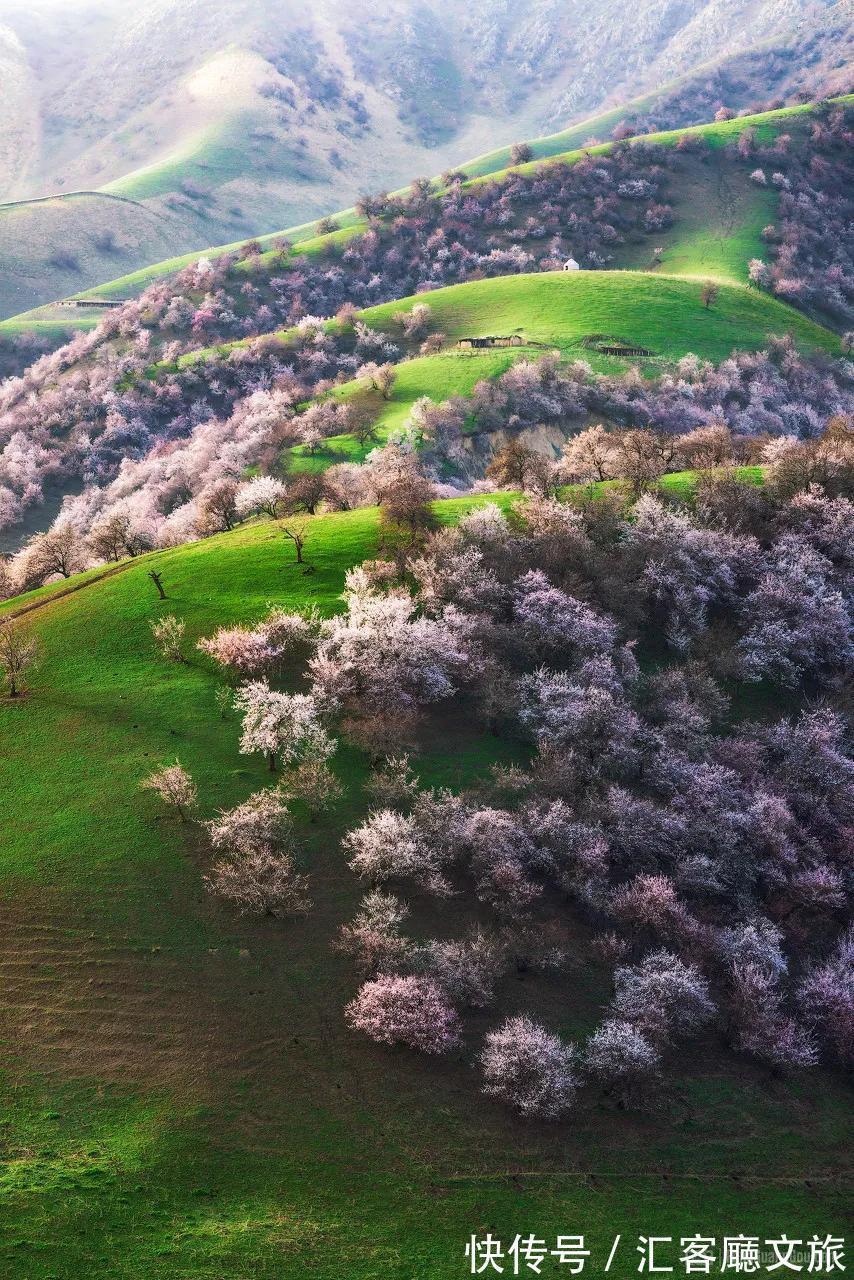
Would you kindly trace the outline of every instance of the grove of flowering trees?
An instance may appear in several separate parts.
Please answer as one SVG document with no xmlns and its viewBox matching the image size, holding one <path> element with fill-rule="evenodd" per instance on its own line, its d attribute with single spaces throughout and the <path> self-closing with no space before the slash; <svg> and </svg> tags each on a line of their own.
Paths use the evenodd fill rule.
<svg viewBox="0 0 854 1280">
<path fill-rule="evenodd" d="M 336 717 L 368 698 L 381 707 L 400 701 L 425 724 L 452 703 L 527 749 L 527 765 L 497 771 L 468 792 L 422 789 L 406 755 L 379 766 L 369 790 L 383 801 L 343 838 L 351 870 L 370 887 L 354 920 L 341 929 L 338 946 L 353 961 L 362 984 L 345 1014 L 352 1029 L 382 1044 L 399 1044 L 434 1054 L 458 1050 L 470 1011 L 500 1009 L 511 973 L 522 970 L 572 1003 L 581 925 L 589 944 L 586 963 L 612 967 L 612 998 L 586 1041 L 572 1043 L 523 1010 L 492 1022 L 471 1049 L 485 1094 L 528 1117 L 557 1121 L 599 1089 L 620 1106 L 646 1106 L 665 1089 L 677 1046 L 698 1040 L 750 1058 L 775 1074 L 850 1062 L 852 1049 L 850 836 L 854 819 L 854 760 L 845 689 L 852 666 L 854 603 L 849 584 L 852 501 L 808 486 L 793 496 L 768 485 L 762 522 L 755 522 L 751 485 L 724 474 L 679 505 L 647 495 L 602 519 L 595 498 L 565 506 L 552 498 L 528 498 L 507 517 L 489 505 L 430 537 L 402 571 L 369 564 L 351 572 L 345 613 L 328 634 L 347 637 L 346 647 L 320 640 L 308 667 L 322 702 Z M 414 682 L 409 664 L 418 644 L 385 644 L 376 658 L 378 616 L 389 630 L 429 624 L 425 670 L 442 650 L 432 639 L 443 634 L 452 671 Z M 416 903 L 449 897 L 470 907 L 468 928 L 454 937 L 424 938 Z M 776 713 L 755 722 L 733 715 L 732 698 L 753 681 L 762 681 Z M 793 556 L 807 576 L 796 592 L 791 579 Z M 501 692 L 501 716 L 492 713 L 496 686 Z"/>
<path fill-rule="evenodd" d="M 774 1076 L 816 1068 L 850 1068 L 854 1047 L 854 948 L 850 928 L 854 766 L 849 684 L 854 662 L 854 595 L 851 590 L 854 479 L 846 421 L 833 420 L 816 442 L 780 437 L 761 487 L 729 468 L 707 470 L 691 491 L 530 493 L 503 510 L 485 499 L 453 526 L 415 526 L 387 560 L 367 561 L 347 572 L 341 610 L 329 619 L 272 608 L 255 624 L 222 628 L 197 646 L 234 684 L 242 753 L 263 755 L 280 776 L 269 786 L 203 824 L 213 856 L 204 883 L 230 910 L 284 919 L 312 907 L 295 813 L 334 813 L 344 788 L 331 767 L 341 737 L 371 764 L 361 812 L 342 835 L 340 865 L 362 897 L 332 943 L 354 970 L 353 992 L 341 1014 L 352 1031 L 386 1048 L 466 1059 L 485 1096 L 530 1120 L 557 1122 L 603 1095 L 619 1108 L 657 1106 L 685 1052 L 740 1055 Z M 512 749 L 515 764 L 497 766 L 464 789 L 423 785 L 412 752 L 440 734 L 450 751 L 458 725 Z M 186 820 L 199 803 L 194 781 L 176 761 L 142 783 Z M 591 972 L 600 990 L 597 1025 L 570 1039 L 546 1010 L 560 1007 L 563 1026 Z M 381 489 L 396 512 L 414 475 L 412 456 L 398 449 L 378 463 Z M 736 440 L 720 423 L 696 431 L 685 447 L 716 464 L 731 459 Z M 762 715 L 744 715 L 741 700 L 759 685 Z"/>
</svg>

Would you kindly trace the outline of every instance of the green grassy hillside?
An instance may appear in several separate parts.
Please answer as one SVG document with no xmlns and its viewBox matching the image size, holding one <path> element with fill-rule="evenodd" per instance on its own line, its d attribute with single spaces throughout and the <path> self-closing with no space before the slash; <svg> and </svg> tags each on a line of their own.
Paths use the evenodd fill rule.
<svg viewBox="0 0 854 1280">
<path fill-rule="evenodd" d="M 553 349 L 564 359 L 585 359 L 598 372 L 619 372 L 635 363 L 648 377 L 662 372 L 666 365 L 689 352 L 717 363 L 736 350 L 760 350 L 772 335 L 790 333 L 802 350 L 839 352 L 838 337 L 767 295 L 740 285 L 721 284 L 717 300 L 708 308 L 702 304 L 702 281 L 649 273 L 625 272 L 558 272 L 495 278 L 441 289 L 429 294 L 432 328 L 446 335 L 450 345 L 460 338 L 519 333 L 537 346 L 481 352 L 449 350 L 437 355 L 412 358 L 399 365 L 389 400 L 385 401 L 356 381 L 335 393 L 343 399 L 351 399 L 376 422 L 376 440 L 361 446 L 352 435 L 331 438 L 320 451 L 308 454 L 301 446 L 291 451 L 289 463 L 293 470 L 321 470 L 338 460 L 359 461 L 379 441 L 404 424 L 415 400 L 425 395 L 438 403 L 456 395 L 469 396 L 478 381 L 499 376 L 517 359 L 537 357 Z M 600 333 L 654 352 L 651 358 L 626 358 L 601 354 L 584 340 Z M 366 310 L 362 317 L 375 328 L 391 330 L 394 314 L 420 299 L 409 299 Z"/>
<path fill-rule="evenodd" d="M 273 602 L 336 610 L 346 568 L 376 551 L 376 511 L 316 517 L 306 547 L 314 573 L 303 577 L 275 524 L 263 523 L 132 563 L 65 595 L 77 580 L 4 605 L 1 614 L 41 603 L 30 616 L 46 652 L 26 699 L 0 702 L 0 782 L 8 815 L 0 857 L 3 891 L 0 1034 L 18 1062 L 2 1080 L 0 1270 L 18 1280 L 167 1280 L 243 1276 L 443 1280 L 465 1274 L 464 1246 L 472 1229 L 510 1239 L 518 1232 L 582 1231 L 603 1258 L 617 1230 L 633 1241 L 610 1271 L 619 1280 L 635 1275 L 637 1234 L 843 1232 L 847 1103 L 842 1088 L 829 1077 L 808 1089 L 772 1082 L 759 1069 L 720 1058 L 714 1043 L 684 1055 L 669 1107 L 650 1118 L 631 1117 L 603 1106 L 559 1126 L 524 1125 L 472 1092 L 465 1056 L 440 1063 L 379 1049 L 344 1031 L 340 1009 L 354 987 L 350 967 L 329 945 L 361 894 L 337 847 L 340 831 L 364 812 L 365 759 L 348 747 L 334 757 L 347 797 L 334 818 L 298 823 L 317 906 L 305 921 L 279 923 L 242 919 L 204 894 L 199 878 L 210 857 L 198 830 L 166 817 L 137 784 L 155 765 L 179 757 L 199 782 L 204 817 L 239 801 L 268 780 L 261 761 L 238 755 L 236 719 L 220 719 L 214 698 L 220 679 L 192 648 L 186 665 L 165 664 L 152 654 L 149 622 L 165 611 L 185 619 L 190 641 L 224 623 L 255 619 Z M 417 766 L 423 782 L 460 787 L 513 749 L 470 725 L 435 716 Z M 558 985 L 544 978 L 537 999 L 554 1027 L 573 1037 L 590 1030 L 609 991 L 605 968 L 574 971 L 571 1008 Z M 145 573 L 153 560 L 170 596 L 161 605 Z M 455 520 L 471 501 L 436 504 L 443 519 Z M 441 909 L 453 928 L 454 900 Z"/>
<path fill-rule="evenodd" d="M 839 338 L 791 308 L 761 292 L 741 286 L 721 284 L 717 301 L 707 308 L 701 300 L 702 282 L 658 273 L 579 271 L 506 276 L 447 287 L 430 293 L 431 325 L 450 339 L 521 331 L 526 339 L 556 347 L 566 354 L 579 354 L 579 344 L 587 335 L 604 334 L 651 350 L 657 358 L 672 359 L 689 351 L 718 362 L 735 349 L 759 350 L 771 334 L 790 333 L 805 350 L 839 351 Z M 393 316 L 415 299 L 381 305 L 363 313 L 369 324 L 380 329 L 390 329 Z"/>
<path fill-rule="evenodd" d="M 745 176 L 727 169 L 726 181 L 721 181 L 721 155 L 705 166 L 691 162 L 688 180 L 679 192 L 674 192 L 677 224 L 656 241 L 665 249 L 664 263 L 667 269 L 682 274 L 715 274 L 723 278 L 744 279 L 747 259 L 760 251 L 759 230 L 772 219 L 776 204 L 775 193 L 748 186 Z M 808 127 L 814 108 L 809 105 L 654 135 L 655 141 L 669 146 L 687 131 L 705 137 L 714 153 L 718 153 L 746 127 L 754 127 L 760 140 L 767 141 L 785 130 L 797 140 L 799 131 Z M 198 251 L 169 258 L 84 291 L 79 296 L 116 297 L 136 296 L 154 281 L 174 273 L 198 258 Z M 597 117 L 565 132 L 530 143 L 538 161 L 551 158 L 572 163 L 585 153 L 582 145 L 592 132 L 605 132 L 610 115 Z M 505 147 L 462 166 L 473 182 L 505 176 L 509 150 Z M 53 308 L 45 307 L 13 317 L 1 324 L 0 329 L 15 332 L 58 319 Z M 268 247 L 281 234 L 300 245 L 316 237 L 316 220 L 259 238 Z M 357 229 L 365 225 L 352 208 L 334 215 L 341 228 Z M 633 267 L 646 265 L 631 248 L 615 265 Z M 239 241 L 203 250 L 213 257 L 237 248 Z M 588 149 L 595 153 L 614 144 L 609 143 Z M 141 173 L 139 181 L 149 180 Z"/>
</svg>

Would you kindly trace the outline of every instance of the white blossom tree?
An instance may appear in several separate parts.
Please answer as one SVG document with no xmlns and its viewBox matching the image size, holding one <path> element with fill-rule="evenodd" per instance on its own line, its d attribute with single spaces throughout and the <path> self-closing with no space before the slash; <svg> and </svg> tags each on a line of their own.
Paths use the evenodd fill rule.
<svg viewBox="0 0 854 1280">
<path fill-rule="evenodd" d="M 235 507 L 237 515 L 242 519 L 259 514 L 264 514 L 276 519 L 284 509 L 287 493 L 287 486 L 281 481 L 271 476 L 256 476 L 238 487 L 235 497 Z"/>
<path fill-rule="evenodd" d="M 484 1081 L 483 1092 L 512 1106 L 527 1118 L 555 1119 L 566 1113 L 573 1105 L 579 1082 L 575 1067 L 576 1053 L 574 1048 L 526 1016 L 510 1017 L 498 1028 L 487 1034 L 480 1058 Z"/>
<path fill-rule="evenodd" d="M 164 803 L 177 811 L 182 821 L 187 821 L 188 811 L 197 805 L 197 788 L 190 774 L 181 765 L 176 759 L 175 764 L 161 767 L 140 783 L 141 789 L 152 791 L 159 796 Z"/>
<path fill-rule="evenodd" d="M 243 684 L 235 696 L 235 707 L 244 714 L 240 750 L 244 754 L 260 752 L 266 756 L 270 769 L 274 771 L 279 762 L 291 765 L 310 758 L 325 760 L 335 751 L 335 744 L 322 725 L 317 701 L 311 695 L 282 693 L 270 689 L 266 681 L 258 680 Z"/>
<path fill-rule="evenodd" d="M 425 838 L 415 817 L 383 808 L 373 813 L 357 828 L 345 835 L 342 845 L 352 854 L 348 865 L 359 876 L 374 883 L 381 883 L 390 879 L 409 878 L 436 893 L 448 893 L 448 886 L 443 874 L 440 854 Z"/>
<path fill-rule="evenodd" d="M 216 862 L 204 881 L 209 891 L 237 905 L 242 914 L 269 915 L 278 918 L 307 911 L 311 905 L 306 877 L 297 871 L 293 857 L 289 852 L 260 847 L 243 855 L 224 858 Z"/>
<path fill-rule="evenodd" d="M 205 824 L 214 848 L 218 850 L 245 855 L 262 850 L 277 850 L 290 830 L 290 820 L 284 798 L 277 788 L 265 788 L 255 793 L 233 809 L 220 811 L 217 817 Z"/>
<path fill-rule="evenodd" d="M 587 1044 L 584 1055 L 584 1067 L 589 1074 L 624 1103 L 655 1078 L 660 1068 L 660 1052 L 635 1024 L 618 1019 L 609 1019 L 596 1030 Z"/>
</svg>

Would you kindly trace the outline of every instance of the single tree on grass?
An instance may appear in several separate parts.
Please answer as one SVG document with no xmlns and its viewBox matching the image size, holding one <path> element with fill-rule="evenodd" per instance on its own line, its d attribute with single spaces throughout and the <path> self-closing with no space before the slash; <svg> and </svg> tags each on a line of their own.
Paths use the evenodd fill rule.
<svg viewBox="0 0 854 1280">
<path fill-rule="evenodd" d="M 166 599 L 166 595 L 162 580 L 162 575 L 154 570 L 150 570 L 147 575 L 152 581 L 158 592 L 160 599 Z"/>
<path fill-rule="evenodd" d="M 437 1054 L 449 1051 L 459 1043 L 459 1018 L 438 985 L 429 978 L 380 974 L 377 978 L 364 984 L 355 998 L 346 1008 L 345 1015 L 349 1025 L 377 1042 L 390 1045 L 399 1044 L 428 1053 Z"/>
<path fill-rule="evenodd" d="M 533 157 L 533 153 L 530 145 L 525 142 L 519 142 L 512 145 L 510 151 L 510 159 L 511 165 L 519 165 L 529 162 Z"/>
<path fill-rule="evenodd" d="M 291 541 L 294 545 L 297 564 L 304 564 L 303 552 L 308 533 L 309 515 L 295 515 L 287 519 L 281 526 L 285 538 Z"/>
<path fill-rule="evenodd" d="M 190 775 L 177 761 L 173 764 L 157 770 L 140 783 L 140 789 L 154 791 L 167 806 L 175 809 L 182 821 L 188 821 L 188 811 L 197 805 L 197 788 Z"/>
<path fill-rule="evenodd" d="M 361 825 L 345 835 L 342 847 L 352 855 L 348 865 L 356 874 L 376 885 L 390 879 L 410 878 L 428 888 L 441 880 L 440 863 L 434 852 L 430 849 L 414 817 L 385 808 L 371 813 Z"/>
<path fill-rule="evenodd" d="M 79 533 L 72 525 L 66 523 L 44 533 L 36 535 L 29 544 L 25 556 L 25 576 L 29 580 L 39 585 L 53 576 L 68 578 L 82 568 L 84 563 L 84 545 Z"/>
<path fill-rule="evenodd" d="M 657 1076 L 660 1065 L 660 1052 L 634 1023 L 612 1018 L 603 1023 L 594 1033 L 587 1045 L 584 1057 L 585 1070 L 624 1106 L 639 1100 L 645 1090 Z"/>
<path fill-rule="evenodd" d="M 368 362 L 359 369 L 357 376 L 367 378 L 372 389 L 378 391 L 384 400 L 389 400 L 397 375 L 395 368 L 391 363 L 387 362 L 379 365 L 375 362 Z"/>
<path fill-rule="evenodd" d="M 335 775 L 323 759 L 309 758 L 300 763 L 282 782 L 281 787 L 283 794 L 290 798 L 301 800 L 307 806 L 312 822 L 321 813 L 332 807 L 342 795 L 342 787 Z"/>
<path fill-rule="evenodd" d="M 702 286 L 701 293 L 701 300 L 705 308 L 708 309 L 717 301 L 719 294 L 719 286 L 712 281 L 708 281 Z"/>
<path fill-rule="evenodd" d="M 267 758 L 270 769 L 275 770 L 279 761 L 291 765 L 310 759 L 327 760 L 335 751 L 335 743 L 327 734 L 320 721 L 320 710 L 314 698 L 305 694 L 287 694 L 271 690 L 265 680 L 256 680 L 243 685 L 235 696 L 235 707 L 244 714 L 240 749 L 243 754 L 262 752 Z"/>
<path fill-rule="evenodd" d="M 354 958 L 362 975 L 393 972 L 403 964 L 410 943 L 401 933 L 401 926 L 409 914 L 408 906 L 393 895 L 374 889 L 364 896 L 354 920 L 341 927 L 335 946 L 337 950 Z"/>
<path fill-rule="evenodd" d="M 412 554 L 424 545 L 427 534 L 438 526 L 438 521 L 430 504 L 435 488 L 414 464 L 402 466 L 397 475 L 384 484 L 380 492 L 380 549 L 394 559 L 401 573 Z"/>
<path fill-rule="evenodd" d="M 325 477 L 322 472 L 304 472 L 294 478 L 288 486 L 285 504 L 285 511 L 288 516 L 302 513 L 312 515 L 316 513 L 318 507 L 327 495 L 327 485 Z"/>
<path fill-rule="evenodd" d="M 352 424 L 351 431 L 358 444 L 363 446 L 370 441 L 374 440 L 376 436 L 376 425 L 370 416 L 366 414 L 362 414 L 357 416 Z"/>
<path fill-rule="evenodd" d="M 575 1049 L 526 1016 L 510 1017 L 498 1028 L 487 1035 L 480 1060 L 484 1078 L 484 1093 L 509 1104 L 527 1118 L 558 1118 L 571 1108 L 578 1086 L 578 1079 L 574 1068 Z"/>
<path fill-rule="evenodd" d="M 208 890 L 236 904 L 243 914 L 265 914 L 277 917 L 306 911 L 310 906 L 307 878 L 297 871 L 294 858 L 292 825 L 283 794 L 278 788 L 267 788 L 255 793 L 232 810 L 220 811 L 217 818 L 205 824 L 215 849 L 223 855 L 213 866 L 204 881 Z"/>
<path fill-rule="evenodd" d="M 247 855 L 261 850 L 280 851 L 292 826 L 283 794 L 276 788 L 265 788 L 253 794 L 246 800 L 231 810 L 221 810 L 216 818 L 205 823 L 213 845 L 217 851 L 229 855 Z"/>
<path fill-rule="evenodd" d="M 40 653 L 40 646 L 34 634 L 26 625 L 13 619 L 0 623 L 0 669 L 3 673 L 10 697 L 15 698 L 22 692 L 24 675 L 37 664 Z"/>
<path fill-rule="evenodd" d="M 275 918 L 307 912 L 311 905 L 306 877 L 297 872 L 291 853 L 274 851 L 268 848 L 260 848 L 243 855 L 222 859 L 215 863 L 205 881 L 208 891 L 236 904 L 242 914 L 269 915 Z"/>
<path fill-rule="evenodd" d="M 150 625 L 156 648 L 163 658 L 178 663 L 186 662 L 182 647 L 186 624 L 173 615 L 169 614 L 159 619 L 151 621 Z"/>
</svg>

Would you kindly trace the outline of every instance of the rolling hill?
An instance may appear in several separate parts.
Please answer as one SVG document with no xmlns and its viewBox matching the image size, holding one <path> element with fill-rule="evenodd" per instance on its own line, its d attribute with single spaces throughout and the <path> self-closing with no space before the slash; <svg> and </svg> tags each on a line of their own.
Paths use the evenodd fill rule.
<svg viewBox="0 0 854 1280">
<path fill-rule="evenodd" d="M 627 272 L 580 272 L 498 278 L 437 290 L 430 294 L 431 325 L 446 337 L 449 348 L 461 338 L 517 334 L 526 340 L 522 348 L 481 352 L 452 350 L 430 356 L 416 356 L 400 363 L 388 401 L 366 390 L 364 382 L 347 385 L 335 391 L 335 397 L 364 404 L 366 397 L 376 426 L 376 439 L 360 446 L 352 436 L 331 437 L 319 451 L 307 452 L 301 445 L 290 453 L 291 469 L 317 471 L 339 460 L 358 460 L 396 429 L 403 426 L 415 401 L 425 395 L 437 403 L 455 396 L 469 396 L 479 380 L 496 378 L 518 359 L 533 359 L 551 350 L 563 360 L 582 359 L 598 372 L 618 373 L 636 364 L 647 377 L 655 377 L 688 352 L 717 364 L 737 350 L 762 350 L 771 338 L 790 334 L 800 351 L 839 354 L 839 338 L 778 301 L 745 286 L 723 283 L 712 306 L 704 306 L 700 281 L 658 274 Z M 411 298 L 367 310 L 361 316 L 369 326 L 388 331 L 395 313 L 407 310 L 420 299 Z M 645 356 L 602 354 L 597 348 L 614 343 L 646 349 Z"/>
<path fill-rule="evenodd" d="M 316 6 L 310 16 L 292 0 L 220 4 L 171 0 L 123 5 L 94 0 L 82 25 L 47 0 L 25 7 L 9 0 L 0 15 L 9 141 L 23 144 L 0 154 L 0 197 L 23 202 L 27 233 L 22 239 L 0 218 L 0 257 L 19 263 L 0 299 L 0 318 L 96 284 L 108 274 L 90 246 L 111 232 L 114 262 L 123 276 L 162 255 L 154 221 L 159 219 L 174 255 L 300 222 L 351 202 L 363 185 L 353 175 L 371 173 L 371 187 L 394 186 L 418 171 L 435 172 L 495 143 L 536 135 L 569 118 L 580 122 L 565 132 L 531 144 L 539 156 L 606 138 L 623 121 L 640 130 L 701 122 L 721 105 L 748 110 L 766 101 L 846 92 L 851 32 L 842 4 L 802 0 L 793 8 L 741 0 L 723 18 L 714 0 L 680 11 L 646 0 L 638 12 L 609 0 L 582 14 L 545 0 L 532 7 L 513 0 L 497 15 L 485 0 L 468 8 L 462 21 L 449 18 L 442 6 L 393 0 L 379 24 L 371 6 Z M 505 164 L 509 145 L 472 161 L 472 174 Z M 121 195 L 135 203 L 124 209 L 92 199 L 90 192 Z M 636 52 L 629 66 L 614 51 L 631 43 Z M 57 199 L 64 193 L 77 195 L 73 208 Z"/>
<path fill-rule="evenodd" d="M 221 717 L 214 697 L 221 680 L 189 645 L 215 627 L 254 619 L 274 601 L 288 608 L 338 609 L 345 568 L 375 554 L 377 514 L 369 510 L 315 518 L 307 543 L 312 575 L 297 572 L 275 524 L 264 522 L 124 565 L 0 606 L 0 618 L 27 607 L 46 654 L 26 699 L 0 701 L 0 783 L 16 819 L 3 827 L 2 1040 L 16 1052 L 3 1074 L 2 1262 L 18 1280 L 243 1275 L 448 1277 L 460 1274 L 471 1230 L 553 1236 L 556 1222 L 583 1231 L 596 1254 L 609 1249 L 617 1225 L 629 1240 L 661 1221 L 674 1236 L 749 1231 L 762 1236 L 844 1230 L 849 1111 L 843 1084 L 823 1072 L 815 1085 L 770 1083 L 761 1068 L 725 1060 L 713 1036 L 680 1056 L 668 1107 L 646 1118 L 605 1106 L 576 1114 L 570 1126 L 524 1123 L 471 1091 L 471 1069 L 461 1054 L 443 1062 L 381 1049 L 346 1032 L 340 1010 L 352 987 L 351 967 L 330 943 L 362 893 L 337 848 L 341 830 L 363 815 L 366 758 L 344 745 L 334 763 L 347 791 L 334 815 L 298 824 L 318 903 L 308 919 L 284 922 L 239 917 L 200 890 L 200 875 L 210 856 L 197 828 L 162 815 L 137 784 L 157 763 L 179 757 L 200 783 L 205 817 L 267 783 L 264 763 L 237 754 L 237 720 Z M 454 715 L 432 717 L 417 764 L 423 785 L 462 787 L 482 776 L 490 763 L 518 760 L 518 749 Z M 575 966 L 570 1004 L 548 978 L 510 980 L 507 1008 L 539 986 L 540 1012 L 568 1037 L 587 1034 L 609 992 L 605 966 Z M 186 621 L 188 663 L 167 665 L 153 657 L 149 624 L 165 609 Z M 454 522 L 473 502 L 437 503 L 440 519 Z M 169 598 L 160 606 L 147 569 L 161 572 Z M 628 1252 L 611 1270 L 621 1280 L 638 1273 Z M 456 926 L 456 899 L 442 905 L 444 928 Z"/>
<path fill-rule="evenodd" d="M 664 249 L 663 265 L 681 274 L 693 274 L 745 280 L 748 258 L 764 253 L 760 235 L 763 226 L 774 220 L 778 194 L 750 183 L 746 172 L 729 161 L 726 149 L 744 129 L 755 129 L 759 140 L 768 141 L 785 131 L 798 143 L 808 135 L 815 109 L 807 105 L 733 120 L 702 125 L 688 131 L 706 140 L 710 154 L 701 161 L 687 157 L 682 159 L 687 171 L 679 189 L 670 193 L 677 216 L 673 226 L 661 232 L 656 241 Z M 144 266 L 139 270 L 70 295 L 90 299 L 123 299 L 138 296 L 145 288 L 195 262 L 199 253 L 189 253 Z M 80 313 L 69 307 L 49 305 L 0 321 L 0 335 L 60 327 L 85 330 L 94 326 L 100 314 L 97 310 Z M 335 239 L 317 234 L 317 220 L 258 237 L 270 267 L 275 263 L 274 242 L 285 236 L 301 252 L 317 252 Z M 602 143 L 588 148 L 563 150 L 564 134 L 544 141 L 542 159 L 573 164 L 586 154 L 604 154 L 614 149 L 614 143 Z M 500 181 L 507 179 L 506 152 L 496 152 L 489 162 L 497 166 L 472 176 L 465 185 L 473 190 L 485 179 Z M 651 255 L 646 247 L 621 246 L 616 266 L 648 267 Z M 350 234 L 368 225 L 352 207 L 333 215 L 337 225 Z M 240 249 L 240 240 L 206 249 L 204 255 L 213 258 Z M 685 129 L 659 133 L 654 140 L 665 146 L 677 144 Z M 531 171 L 532 165 L 516 167 L 522 172 Z M 3 224 L 0 206 L 0 238 Z"/>
<path fill-rule="evenodd" d="M 321 235 L 315 223 L 298 229 L 293 247 L 268 237 L 231 255 L 216 250 L 170 281 L 178 262 L 167 262 L 102 288 L 127 294 L 160 280 L 142 308 L 131 302 L 99 331 L 6 385 L 3 429 L 9 442 L 2 457 L 4 546 L 13 552 L 27 533 L 53 520 L 64 494 L 85 525 L 108 492 L 118 495 L 118 468 L 158 529 L 176 502 L 165 489 L 154 498 L 160 442 L 173 439 L 177 452 L 170 466 L 190 466 L 181 483 L 193 495 L 196 426 L 241 436 L 242 399 L 295 376 L 297 404 L 322 395 L 317 410 L 329 443 L 304 449 L 292 435 L 288 466 L 319 471 L 335 460 L 363 458 L 371 443 L 342 436 L 334 405 L 321 404 L 328 390 L 371 420 L 380 441 L 405 423 L 415 400 L 470 396 L 481 379 L 500 377 L 518 355 L 554 350 L 562 360 L 583 359 L 588 369 L 586 403 L 601 416 L 594 375 L 624 375 L 636 361 L 651 386 L 687 353 L 718 364 L 734 353 L 759 352 L 787 333 L 802 357 L 839 355 L 843 346 L 831 329 L 804 316 L 805 310 L 842 328 L 850 307 L 846 269 L 850 254 L 845 187 L 848 98 L 838 106 L 792 108 L 657 135 L 654 143 L 615 142 L 497 171 L 493 178 L 452 178 L 438 193 L 424 184 Z M 352 376 L 379 350 L 399 364 L 390 398 L 384 401 Z M 835 390 L 822 392 L 809 371 L 811 423 L 847 405 L 844 365 L 826 368 Z M 458 352 L 455 342 L 497 333 L 520 340 L 515 352 Z M 420 300 L 428 303 L 429 324 L 409 341 L 400 318 Z M 790 297 L 792 282 L 773 260 L 777 244 L 790 276 L 801 263 L 797 310 L 772 294 L 778 286 Z M 92 327 L 100 314 L 97 307 L 41 313 L 47 330 L 71 313 Z M 750 412 L 777 433 L 792 419 L 805 431 L 787 387 L 788 418 L 763 417 L 759 403 Z M 564 273 L 557 268 L 572 251 L 598 269 Z M 580 424 L 568 422 L 548 438 L 549 451 Z M 261 436 L 240 465 L 258 466 Z M 828 227 L 820 241 L 811 230 L 820 211 Z M 743 391 L 722 412 L 736 420 Z M 27 465 L 21 466 L 20 441 L 30 441 Z M 0 326 L 0 334 L 14 334 L 20 320 Z M 487 461 L 478 442 L 477 476 Z M 749 262 L 762 278 L 747 284 Z M 654 397 L 670 395 L 666 377 Z"/>
</svg>

